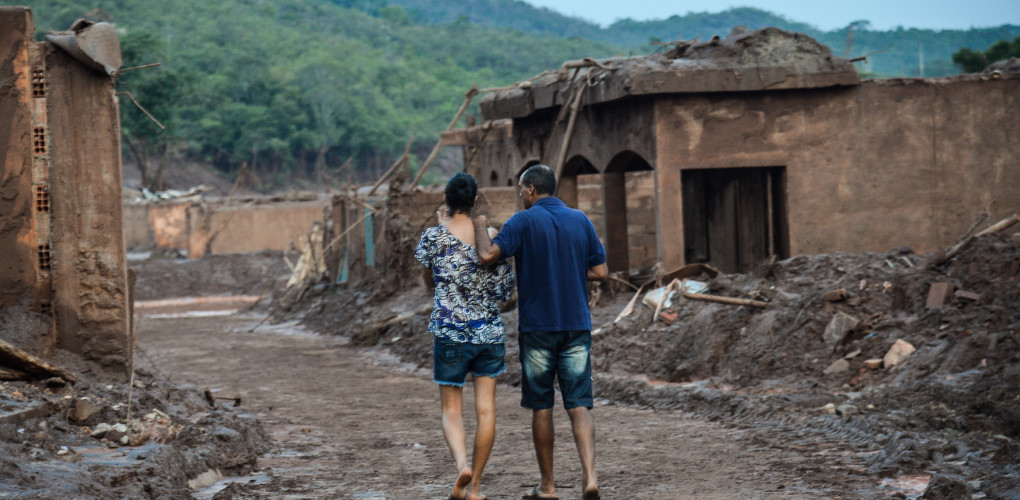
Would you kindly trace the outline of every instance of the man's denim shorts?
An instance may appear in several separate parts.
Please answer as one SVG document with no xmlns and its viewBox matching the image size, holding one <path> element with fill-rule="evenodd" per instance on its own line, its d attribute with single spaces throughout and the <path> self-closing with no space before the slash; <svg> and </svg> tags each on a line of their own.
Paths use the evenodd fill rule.
<svg viewBox="0 0 1020 500">
<path fill-rule="evenodd" d="M 520 360 L 522 367 L 522 407 L 536 410 L 552 408 L 555 400 L 554 379 L 558 378 L 564 407 L 568 410 L 577 407 L 593 408 L 590 350 L 591 346 L 591 331 L 564 331 L 562 332 L 521 332 L 519 336 Z"/>
<path fill-rule="evenodd" d="M 475 377 L 489 376 L 494 378 L 506 371 L 505 360 L 505 347 L 503 343 L 493 344 L 476 344 L 461 342 L 454 342 L 434 336 L 433 363 L 434 382 L 443 385 L 462 387 L 466 381 L 467 373 L 471 372 Z"/>
</svg>

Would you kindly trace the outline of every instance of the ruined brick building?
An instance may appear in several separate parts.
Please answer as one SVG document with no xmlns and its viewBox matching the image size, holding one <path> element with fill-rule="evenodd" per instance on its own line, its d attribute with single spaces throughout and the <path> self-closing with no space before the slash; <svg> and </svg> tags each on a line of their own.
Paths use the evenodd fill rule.
<svg viewBox="0 0 1020 500">
<path fill-rule="evenodd" d="M 807 36 L 769 28 L 699 43 L 677 42 L 662 53 L 646 57 L 570 61 L 561 68 L 486 95 L 481 101 L 482 124 L 448 133 L 449 142 L 467 145 L 469 168 L 486 186 L 514 186 L 525 167 L 541 162 L 556 168 L 562 158 L 559 196 L 568 203 L 594 212 L 613 272 L 662 263 L 667 269 L 690 262 L 709 262 L 726 271 L 746 271 L 765 258 L 842 251 L 882 251 L 906 245 L 919 254 L 954 243 L 988 205 L 993 220 L 1020 210 L 1020 73 L 975 74 L 935 79 L 896 79 L 860 81 L 853 66 Z"/>
<path fill-rule="evenodd" d="M 52 42 L 33 42 L 35 30 L 30 9 L 23 7 L 0 7 L 0 256 L 0 312 L 28 311 L 46 318 L 48 326 L 27 339 L 17 327 L 1 333 L 17 337 L 19 347 L 44 356 L 61 348 L 106 366 L 126 370 L 130 311 L 122 222 L 120 133 L 117 98 L 110 67 L 82 55 L 97 47 L 119 67 L 119 44 L 111 27 L 85 35 L 90 24 L 76 25 L 80 33 L 68 32 L 60 40 L 79 50 L 78 59 Z"/>
</svg>

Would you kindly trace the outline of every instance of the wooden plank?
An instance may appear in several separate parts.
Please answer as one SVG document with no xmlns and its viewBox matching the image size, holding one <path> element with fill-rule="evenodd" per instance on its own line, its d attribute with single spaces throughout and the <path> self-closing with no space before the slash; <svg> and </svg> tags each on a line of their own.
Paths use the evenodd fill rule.
<svg viewBox="0 0 1020 500">
<path fill-rule="evenodd" d="M 76 377 L 68 371 L 50 364 L 0 339 L 0 363 L 7 366 L 40 378 L 59 377 L 74 384 Z"/>
<path fill-rule="evenodd" d="M 926 310 L 944 305 L 954 290 L 954 287 L 952 283 L 944 282 L 933 282 L 930 286 L 926 302 Z"/>
<path fill-rule="evenodd" d="M 683 292 L 683 297 L 691 299 L 734 305 L 747 306 L 761 308 L 767 308 L 767 303 L 760 301 L 712 295 L 686 292 Z"/>
</svg>

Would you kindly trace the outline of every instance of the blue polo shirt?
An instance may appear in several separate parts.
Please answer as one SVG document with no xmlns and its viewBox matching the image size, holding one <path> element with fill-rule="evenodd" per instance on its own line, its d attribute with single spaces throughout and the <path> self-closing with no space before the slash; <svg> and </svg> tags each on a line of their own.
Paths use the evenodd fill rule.
<svg viewBox="0 0 1020 500">
<path fill-rule="evenodd" d="M 530 209 L 517 212 L 506 222 L 494 240 L 504 258 L 514 257 L 518 284 L 519 331 L 524 332 L 548 332 L 572 330 L 591 330 L 591 320 L 588 306 L 587 277 L 589 268 L 605 263 L 605 251 L 590 220 L 582 211 L 567 207 L 559 198 L 551 197 L 540 198 Z"/>
</svg>

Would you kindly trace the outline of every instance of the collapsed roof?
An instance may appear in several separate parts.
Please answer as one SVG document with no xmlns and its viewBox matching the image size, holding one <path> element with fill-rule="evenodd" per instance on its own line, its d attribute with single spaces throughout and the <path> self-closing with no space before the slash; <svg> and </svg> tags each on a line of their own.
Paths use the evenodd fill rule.
<svg viewBox="0 0 1020 500">
<path fill-rule="evenodd" d="M 666 51 L 647 56 L 596 60 L 588 58 L 564 63 L 558 70 L 545 72 L 533 78 L 484 96 L 480 102 L 484 119 L 517 118 L 527 116 L 538 110 L 560 106 L 567 102 L 570 89 L 580 82 L 588 83 L 583 102 L 590 104 L 610 101 L 629 96 L 680 93 L 726 92 L 828 87 L 859 84 L 859 79 L 852 62 L 833 55 L 828 48 L 806 35 L 770 27 L 751 31 L 737 27 L 725 40 L 715 36 L 707 42 L 681 41 L 670 43 Z"/>
</svg>

